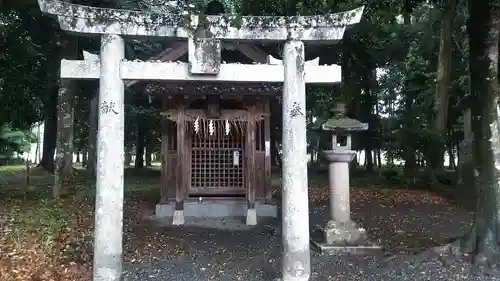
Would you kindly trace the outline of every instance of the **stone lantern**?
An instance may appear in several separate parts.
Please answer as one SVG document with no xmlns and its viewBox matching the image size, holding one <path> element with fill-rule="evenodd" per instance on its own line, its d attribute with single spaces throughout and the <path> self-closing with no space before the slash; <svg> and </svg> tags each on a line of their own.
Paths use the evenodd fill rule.
<svg viewBox="0 0 500 281">
<path fill-rule="evenodd" d="M 351 149 L 351 133 L 358 131 L 364 131 L 368 129 L 368 124 L 345 116 L 345 103 L 339 102 L 333 110 L 335 114 L 333 118 L 326 121 L 322 126 L 322 130 L 332 132 L 332 148 L 323 152 L 324 156 L 329 163 L 329 180 L 330 202 L 330 217 L 325 227 L 321 229 L 323 235 L 320 239 L 325 241 L 319 242 L 313 241 L 314 245 L 320 248 L 321 252 L 330 254 L 347 251 L 350 252 L 370 248 L 378 248 L 368 243 L 364 229 L 357 227 L 356 223 L 351 220 L 350 213 L 349 163 L 353 160 L 357 152 Z"/>
</svg>

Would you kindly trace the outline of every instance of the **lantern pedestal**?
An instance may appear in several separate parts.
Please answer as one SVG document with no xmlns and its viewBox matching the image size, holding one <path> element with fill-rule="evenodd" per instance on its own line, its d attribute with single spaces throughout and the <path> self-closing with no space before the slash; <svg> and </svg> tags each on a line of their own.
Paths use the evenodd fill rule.
<svg viewBox="0 0 500 281">
<path fill-rule="evenodd" d="M 355 222 L 351 220 L 350 215 L 349 164 L 354 158 L 357 152 L 342 147 L 332 150 L 324 151 L 324 156 L 329 162 L 329 181 L 330 203 L 330 219 L 326 224 L 324 228 L 318 228 L 316 235 L 313 235 L 313 244 L 322 254 L 357 253 L 366 253 L 372 251 L 377 251 L 382 248 L 369 242 L 367 236 L 366 232 L 363 228 L 359 228 Z"/>
</svg>

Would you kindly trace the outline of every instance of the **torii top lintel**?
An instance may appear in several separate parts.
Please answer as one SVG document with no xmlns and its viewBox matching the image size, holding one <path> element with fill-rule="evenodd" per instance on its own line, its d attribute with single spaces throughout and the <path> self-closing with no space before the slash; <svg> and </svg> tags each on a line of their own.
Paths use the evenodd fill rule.
<svg viewBox="0 0 500 281">
<path fill-rule="evenodd" d="M 142 11 L 102 8 L 79 5 L 61 1 L 38 0 L 41 11 L 57 17 L 61 28 L 66 31 L 88 34 L 117 34 L 127 36 L 170 37 L 185 38 L 192 37 L 202 16 L 197 15 L 167 14 L 162 14 Z M 347 26 L 353 25 L 360 22 L 364 6 L 349 11 L 318 16 L 239 16 L 233 15 L 211 16 L 203 16 L 209 23 L 208 32 L 211 38 L 226 40 L 281 41 L 293 39 L 305 41 L 337 41 L 341 39 Z"/>
</svg>

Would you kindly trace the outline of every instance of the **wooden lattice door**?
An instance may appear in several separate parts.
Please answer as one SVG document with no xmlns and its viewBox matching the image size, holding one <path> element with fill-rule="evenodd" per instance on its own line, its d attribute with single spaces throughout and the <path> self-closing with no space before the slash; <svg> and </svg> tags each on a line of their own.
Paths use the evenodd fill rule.
<svg viewBox="0 0 500 281">
<path fill-rule="evenodd" d="M 191 141 L 191 162 L 190 195 L 204 194 L 207 195 L 238 195 L 245 194 L 245 148 L 246 126 L 246 122 L 228 122 L 224 120 L 198 120 L 198 127 L 193 122 L 189 124 Z"/>
</svg>

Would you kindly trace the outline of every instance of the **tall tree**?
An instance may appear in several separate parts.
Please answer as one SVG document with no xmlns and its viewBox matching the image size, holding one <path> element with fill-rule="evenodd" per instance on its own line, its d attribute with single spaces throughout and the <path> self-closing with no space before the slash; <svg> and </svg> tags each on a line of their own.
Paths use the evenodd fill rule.
<svg viewBox="0 0 500 281">
<path fill-rule="evenodd" d="M 469 56 L 470 84 L 470 91 L 476 102 L 472 107 L 473 129 L 475 140 L 474 155 L 478 174 L 477 179 L 477 189 L 478 201 L 473 228 L 469 238 L 470 250 L 486 258 L 490 258 L 499 251 L 500 209 L 500 191 L 499 180 L 500 172 L 497 167 L 500 167 L 499 101 L 498 96 L 498 52 L 500 25 L 500 0 L 475 1 L 469 0 L 469 13 L 470 17 L 468 25 L 470 51 Z"/>
<path fill-rule="evenodd" d="M 435 130 L 438 137 L 434 139 L 438 142 L 436 142 L 437 153 L 434 153 L 429 165 L 430 171 L 442 171 L 444 163 L 445 139 L 447 131 L 448 119 L 448 103 L 452 82 L 451 78 L 452 72 L 453 44 L 453 24 L 456 12 L 457 4 L 457 0 L 444 0 L 442 7 L 442 19 L 440 35 L 440 42 L 437 73 L 437 84 L 434 110 L 435 120 Z"/>
<path fill-rule="evenodd" d="M 146 130 L 145 125 L 145 120 L 143 116 L 139 114 L 138 118 L 137 127 L 137 137 L 135 146 L 136 150 L 135 155 L 135 163 L 134 167 L 137 168 L 143 168 L 144 166 L 144 158 L 145 140 Z"/>
<path fill-rule="evenodd" d="M 57 107 L 58 111 L 57 116 L 57 149 L 54 178 L 53 195 L 55 198 L 59 198 L 63 187 L 63 183 L 73 174 L 73 161 L 74 147 L 73 143 L 74 137 L 74 116 L 76 81 L 72 81 L 68 79 L 60 79 L 60 83 L 58 95 L 58 103 Z M 62 57 L 66 59 L 78 59 L 78 38 L 76 37 L 64 36 L 62 42 L 64 42 Z"/>
<path fill-rule="evenodd" d="M 478 198 L 476 208 L 474 223 L 469 234 L 463 239 L 457 241 L 456 245 L 460 244 L 462 252 L 473 253 L 474 261 L 481 264 L 489 263 L 499 256 L 500 248 L 500 169 L 500 119 L 498 89 L 498 57 L 500 33 L 500 0 L 489 0 L 481 1 L 469 0 L 469 16 L 468 29 L 470 50 L 469 50 L 470 89 L 473 101 L 472 110 L 474 141 L 474 155 L 475 167 L 477 172 L 476 181 L 477 194 Z"/>
</svg>

